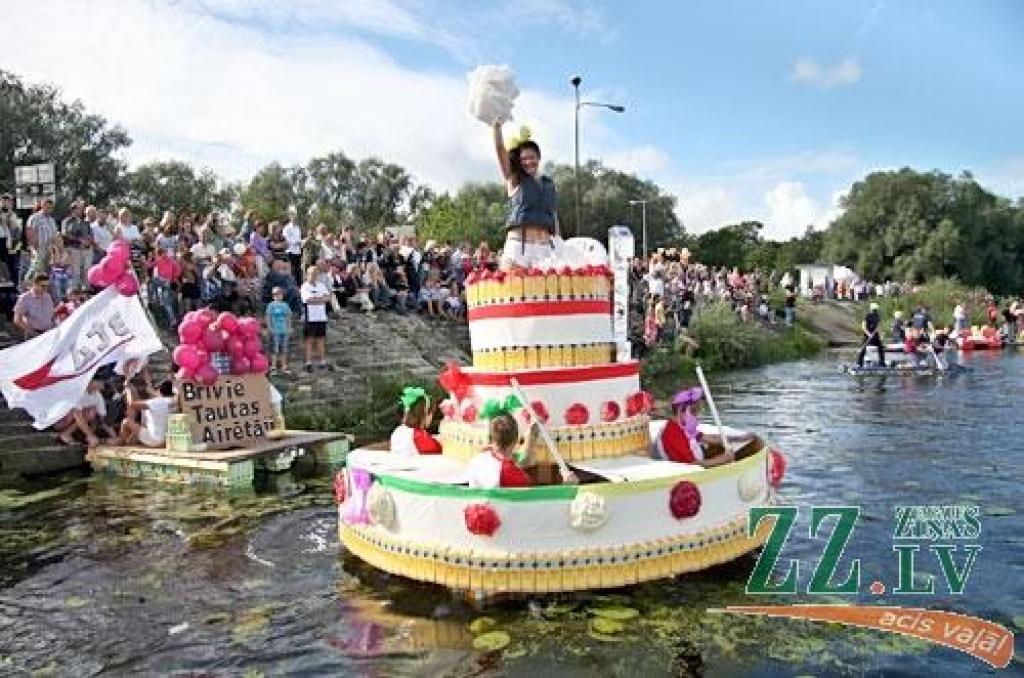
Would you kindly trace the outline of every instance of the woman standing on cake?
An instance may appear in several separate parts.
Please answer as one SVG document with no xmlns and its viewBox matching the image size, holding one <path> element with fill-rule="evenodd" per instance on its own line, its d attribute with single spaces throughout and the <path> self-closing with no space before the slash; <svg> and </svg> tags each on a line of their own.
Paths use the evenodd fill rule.
<svg viewBox="0 0 1024 678">
<path fill-rule="evenodd" d="M 558 234 L 557 195 L 554 182 L 548 177 L 540 173 L 541 152 L 538 144 L 531 139 L 529 129 L 525 127 L 521 128 L 520 135 L 506 143 L 503 138 L 501 121 L 493 124 L 495 149 L 508 196 L 508 215 L 506 223 L 506 238 L 500 263 L 501 269 L 508 269 L 514 266 L 528 267 L 551 257 L 554 251 L 554 237 Z"/>
</svg>

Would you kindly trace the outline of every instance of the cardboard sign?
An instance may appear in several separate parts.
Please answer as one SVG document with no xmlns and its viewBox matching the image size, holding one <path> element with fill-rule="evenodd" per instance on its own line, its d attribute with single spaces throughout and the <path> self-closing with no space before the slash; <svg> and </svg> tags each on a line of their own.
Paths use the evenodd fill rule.
<svg viewBox="0 0 1024 678">
<path fill-rule="evenodd" d="M 273 428 L 274 416 L 268 379 L 262 375 L 246 375 L 240 376 L 222 375 L 214 385 L 206 386 L 191 382 L 178 383 L 179 411 L 189 417 L 193 444 L 205 444 L 209 450 L 239 447 L 265 440 L 269 431 Z"/>
</svg>

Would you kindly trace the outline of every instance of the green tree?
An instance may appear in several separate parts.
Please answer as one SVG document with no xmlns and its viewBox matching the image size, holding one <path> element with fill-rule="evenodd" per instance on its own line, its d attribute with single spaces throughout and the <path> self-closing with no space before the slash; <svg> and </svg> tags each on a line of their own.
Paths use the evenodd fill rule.
<svg viewBox="0 0 1024 678">
<path fill-rule="evenodd" d="M 413 193 L 415 188 L 411 177 L 405 169 L 400 166 L 375 158 L 367 158 L 356 164 L 353 174 L 351 209 L 357 227 L 365 231 L 378 230 L 395 225 L 405 219 L 401 210 Z"/>
<path fill-rule="evenodd" d="M 637 241 L 637 250 L 641 248 L 642 230 L 642 210 L 640 205 L 631 206 L 630 201 L 646 200 L 648 249 L 684 245 L 686 238 L 685 231 L 675 212 L 677 199 L 654 183 L 631 174 L 605 167 L 600 162 L 592 160 L 580 167 L 579 178 L 584 218 L 578 234 L 604 241 L 609 227 L 618 224 L 627 224 L 631 226 Z M 548 164 L 545 172 L 554 180 L 558 190 L 558 212 L 563 238 L 577 235 L 577 219 L 575 203 L 575 174 L 573 166 Z"/>
<path fill-rule="evenodd" d="M 258 218 L 268 221 L 280 219 L 296 206 L 295 188 L 293 182 L 296 168 L 288 169 L 275 162 L 261 169 L 240 192 L 239 203 L 243 211 L 252 211 Z"/>
<path fill-rule="evenodd" d="M 205 169 L 197 172 L 192 166 L 180 161 L 165 161 L 142 165 L 126 175 L 126 188 L 123 199 L 134 212 L 142 216 L 160 217 L 164 210 L 171 210 L 177 213 L 188 212 L 203 214 L 227 209 L 230 205 L 232 196 L 230 188 L 222 185 L 218 178 L 212 171 Z"/>
<path fill-rule="evenodd" d="M 11 73 L 0 70 L 0 183 L 4 190 L 13 190 L 14 167 L 19 165 L 52 162 L 56 169 L 58 208 L 62 212 L 71 199 L 79 196 L 93 202 L 106 203 L 122 194 L 126 163 L 117 153 L 130 145 L 132 140 L 121 126 L 112 126 L 101 116 L 88 113 L 81 101 L 66 102 L 62 100 L 60 90 L 48 85 L 27 84 Z"/>
</svg>

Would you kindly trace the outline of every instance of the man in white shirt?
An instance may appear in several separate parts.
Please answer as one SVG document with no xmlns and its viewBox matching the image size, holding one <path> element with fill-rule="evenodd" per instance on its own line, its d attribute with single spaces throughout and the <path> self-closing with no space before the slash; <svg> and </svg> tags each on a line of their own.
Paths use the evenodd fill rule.
<svg viewBox="0 0 1024 678">
<path fill-rule="evenodd" d="M 130 398 L 128 412 L 126 418 L 122 425 L 121 437 L 125 445 L 140 443 L 146 447 L 159 448 L 165 447 L 167 424 L 170 414 L 174 411 L 175 403 L 172 382 L 166 379 L 158 388 L 158 396 L 140 401 Z M 135 413 L 141 414 L 141 425 L 135 422 Z"/>
<path fill-rule="evenodd" d="M 49 274 L 49 242 L 58 232 L 57 224 L 53 216 L 54 202 L 52 198 L 45 198 L 42 203 L 42 209 L 31 215 L 28 219 L 26 225 L 26 238 L 31 254 L 31 262 L 25 277 L 26 280 L 32 280 L 36 274 Z"/>
<path fill-rule="evenodd" d="M 333 367 L 326 362 L 325 355 L 325 343 L 327 320 L 327 305 L 330 301 L 331 295 L 329 288 L 325 287 L 320 279 L 321 272 L 318 266 L 310 266 L 306 272 L 306 282 L 301 285 L 300 293 L 304 311 L 304 334 L 305 364 L 304 369 L 308 374 L 313 371 L 313 358 L 316 353 L 319 357 L 319 369 L 333 371 Z"/>
<path fill-rule="evenodd" d="M 118 213 L 118 223 L 115 229 L 115 237 L 124 239 L 130 244 L 142 238 L 139 228 L 131 221 L 131 214 L 129 208 L 121 208 Z"/>
<path fill-rule="evenodd" d="M 94 252 L 93 263 L 97 263 L 103 257 L 113 240 L 113 235 L 100 215 L 98 209 L 93 205 L 89 205 L 85 211 L 85 220 L 89 222 L 95 247 Z"/>
<path fill-rule="evenodd" d="M 287 244 L 286 251 L 297 286 L 302 284 L 301 254 L 302 250 L 302 233 L 300 228 L 296 225 L 290 216 L 282 231 Z"/>
</svg>

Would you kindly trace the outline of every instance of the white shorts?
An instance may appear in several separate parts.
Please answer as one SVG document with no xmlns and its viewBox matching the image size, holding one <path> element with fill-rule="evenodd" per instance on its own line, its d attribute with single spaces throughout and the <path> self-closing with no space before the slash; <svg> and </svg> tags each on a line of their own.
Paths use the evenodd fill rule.
<svg viewBox="0 0 1024 678">
<path fill-rule="evenodd" d="M 139 440 L 141 444 L 147 447 L 158 448 L 163 448 L 166 444 L 165 439 L 158 439 L 155 435 L 150 432 L 148 428 L 142 427 L 139 432 Z"/>
<path fill-rule="evenodd" d="M 513 266 L 530 267 L 553 258 L 555 251 L 552 243 L 540 243 L 528 242 L 524 244 L 518 237 L 506 237 L 499 265 L 501 269 L 506 270 Z"/>
</svg>

